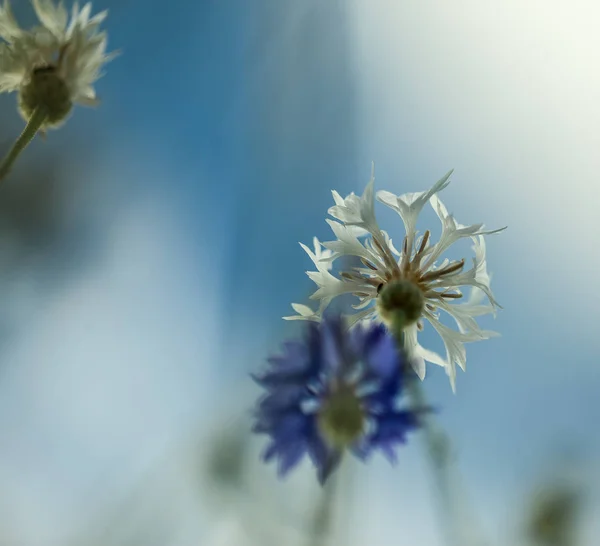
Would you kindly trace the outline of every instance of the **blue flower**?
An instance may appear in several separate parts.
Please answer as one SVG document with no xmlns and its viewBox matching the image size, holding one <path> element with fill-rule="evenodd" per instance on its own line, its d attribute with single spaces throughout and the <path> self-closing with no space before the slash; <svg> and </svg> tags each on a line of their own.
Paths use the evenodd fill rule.
<svg viewBox="0 0 600 546">
<path fill-rule="evenodd" d="M 406 441 L 407 432 L 420 427 L 419 411 L 398 408 L 398 401 L 402 393 L 406 364 L 404 356 L 398 349 L 394 339 L 380 323 L 364 327 L 359 324 L 349 331 L 339 316 L 326 316 L 321 323 L 308 323 L 303 340 L 284 342 L 282 355 L 269 358 L 269 369 L 253 379 L 268 392 L 256 404 L 254 432 L 267 434 L 271 439 L 263 455 L 265 462 L 277 459 L 279 476 L 285 476 L 307 453 L 316 467 L 319 482 L 323 484 L 339 464 L 343 453 L 348 450 L 364 461 L 377 448 L 392 462 L 396 462 L 395 446 Z"/>
</svg>

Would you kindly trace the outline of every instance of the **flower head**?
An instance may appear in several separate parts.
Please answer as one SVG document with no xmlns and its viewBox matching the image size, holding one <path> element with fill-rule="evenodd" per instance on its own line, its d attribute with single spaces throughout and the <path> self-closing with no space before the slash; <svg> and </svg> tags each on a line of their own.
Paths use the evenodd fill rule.
<svg viewBox="0 0 600 546">
<path fill-rule="evenodd" d="M 62 1 L 57 6 L 50 0 L 31 0 L 40 24 L 30 30 L 21 29 L 14 17 L 8 0 L 4 0 L 4 4 L 0 8 L 0 36 L 4 41 L 0 46 L 0 92 L 18 91 L 19 97 L 19 110 L 27 122 L 37 107 L 44 108 L 46 120 L 42 128 L 57 127 L 66 119 L 74 102 L 93 107 L 97 102 L 93 84 L 101 75 L 101 67 L 114 57 L 116 53 L 106 54 L 106 34 L 97 30 L 107 14 L 106 10 L 90 18 L 92 5 L 88 2 L 81 10 L 76 2 L 73 6 L 70 21 Z"/>
<path fill-rule="evenodd" d="M 362 459 L 366 458 L 378 447 L 392 463 L 396 460 L 394 445 L 405 442 L 407 432 L 419 426 L 418 412 L 399 409 L 397 404 L 402 393 L 404 360 L 393 339 L 382 325 L 359 326 L 349 331 L 341 318 L 327 315 L 320 323 L 312 322 L 307 326 L 304 340 L 285 342 L 283 354 L 269 359 L 270 369 L 254 378 L 267 392 L 257 405 L 254 432 L 269 434 L 271 440 L 264 454 L 264 460 L 278 459 L 279 475 L 284 476 L 307 453 L 316 467 L 319 481 L 323 483 L 339 464 L 344 451 L 349 450 Z"/>
<path fill-rule="evenodd" d="M 401 248 L 397 250 L 388 234 L 379 228 L 374 211 L 374 176 L 372 175 L 363 195 L 359 197 L 352 193 L 344 199 L 333 190 L 335 205 L 327 211 L 335 220 L 327 220 L 337 239 L 321 244 L 332 253 L 329 257 L 316 259 L 316 252 L 309 255 L 317 267 L 317 271 L 308 273 L 319 289 L 310 297 L 321 302 L 319 310 L 321 314 L 333 298 L 343 294 L 353 294 L 360 300 L 353 307 L 358 311 L 349 317 L 352 324 L 364 319 L 377 319 L 390 326 L 399 321 L 403 324 L 404 342 L 414 369 L 422 380 L 425 375 L 425 360 L 445 367 L 454 390 L 457 363 L 464 370 L 466 361 L 464 343 L 488 338 L 498 334 L 480 329 L 474 317 L 493 312 L 498 305 L 492 293 L 486 266 L 484 236 L 501 231 L 506 228 L 489 231 L 484 230 L 483 223 L 467 226 L 457 222 L 436 195 L 449 184 L 450 171 L 437 182 L 428 191 L 397 196 L 387 191 L 378 191 L 377 200 L 398 212 L 404 224 L 405 232 Z M 429 229 L 420 236 L 416 229 L 418 215 L 428 201 L 441 221 L 442 231 L 439 241 L 432 245 Z M 442 338 L 446 349 L 446 359 L 424 348 L 417 341 L 417 331 L 423 328 L 422 319 L 427 320 Z M 463 238 L 471 238 L 475 255 L 472 268 L 465 270 L 465 259 L 455 260 L 442 259 L 443 254 L 457 241 Z M 326 266 L 341 256 L 351 256 L 359 259 L 362 265 L 334 276 Z M 440 322 L 440 311 L 447 313 L 457 324 L 458 332 Z M 459 289 L 464 286 L 471 286 L 471 294 L 465 303 L 455 303 L 464 296 Z M 484 295 L 488 298 L 490 304 L 482 304 Z M 299 316 L 285 318 L 305 318 Z"/>
</svg>

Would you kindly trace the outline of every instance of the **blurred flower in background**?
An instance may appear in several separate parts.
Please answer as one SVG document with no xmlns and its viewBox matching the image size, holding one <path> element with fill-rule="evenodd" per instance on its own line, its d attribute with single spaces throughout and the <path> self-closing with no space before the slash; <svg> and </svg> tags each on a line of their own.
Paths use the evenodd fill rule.
<svg viewBox="0 0 600 546">
<path fill-rule="evenodd" d="M 57 126 L 63 123 L 74 102 L 92 107 L 97 104 L 96 95 L 93 85 L 100 76 L 102 66 L 116 55 L 106 53 L 107 33 L 96 31 L 107 15 L 106 10 L 90 18 L 92 6 L 88 2 L 82 9 L 74 2 L 70 20 L 62 2 L 55 4 L 53 0 L 33 0 L 33 7 L 41 24 L 28 31 L 22 29 L 14 17 L 9 0 L 5 0 L 0 12 L 0 36 L 4 41 L 0 49 L 0 92 L 19 91 L 19 110 L 27 122 L 37 109 L 43 110 L 43 120 L 39 126 L 43 128 Z"/>
<path fill-rule="evenodd" d="M 403 392 L 405 361 L 394 339 L 382 325 L 356 326 L 348 333 L 346 321 L 340 317 L 326 316 L 320 324 L 308 323 L 303 340 L 284 342 L 283 355 L 270 357 L 268 370 L 256 376 L 255 381 L 268 391 L 257 403 L 254 431 L 270 435 L 270 442 L 264 453 L 265 462 L 275 459 L 278 463 L 278 474 L 283 477 L 307 454 L 316 467 L 318 480 L 322 485 L 338 467 L 346 450 L 363 459 L 367 459 L 374 451 L 381 450 L 391 462 L 397 462 L 395 447 L 406 442 L 407 433 L 419 427 L 419 409 L 399 409 L 398 405 Z"/>
</svg>

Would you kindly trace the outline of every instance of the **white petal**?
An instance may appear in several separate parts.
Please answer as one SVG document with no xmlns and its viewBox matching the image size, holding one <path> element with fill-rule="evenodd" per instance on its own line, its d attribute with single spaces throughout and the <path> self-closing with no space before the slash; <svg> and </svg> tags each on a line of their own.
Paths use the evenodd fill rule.
<svg viewBox="0 0 600 546">
<path fill-rule="evenodd" d="M 466 351 L 463 344 L 463 338 L 464 334 L 454 331 L 442 324 L 431 316 L 426 314 L 427 319 L 441 337 L 446 349 L 446 370 L 454 389 L 456 373 L 455 364 L 458 364 L 464 371 L 466 364 Z"/>
<path fill-rule="evenodd" d="M 505 227 L 494 230 L 485 230 L 483 224 L 465 225 L 459 223 L 455 219 L 447 210 L 441 200 L 437 195 L 432 195 L 430 202 L 432 207 L 438 216 L 442 224 L 442 233 L 440 239 L 433 248 L 427 259 L 423 264 L 423 268 L 430 268 L 433 263 L 453 244 L 461 238 L 470 237 L 475 241 L 478 236 L 487 235 L 498 233 L 507 228 Z"/>
<path fill-rule="evenodd" d="M 343 224 L 327 219 L 326 221 L 330 226 L 336 237 L 335 241 L 322 242 L 323 246 L 333 252 L 333 256 L 336 258 L 340 256 L 347 255 L 355 256 L 364 258 L 370 261 L 379 261 L 377 255 L 367 248 L 364 245 L 357 237 L 354 230 L 350 229 Z"/>
<path fill-rule="evenodd" d="M 351 294 L 358 291 L 361 291 L 362 285 L 354 281 L 343 281 L 337 278 L 325 271 L 326 272 L 307 272 L 307 274 L 319 288 L 310 296 L 310 300 L 317 300 L 325 298 L 333 298 L 345 294 Z"/>
<path fill-rule="evenodd" d="M 433 363 L 446 368 L 446 361 L 438 354 L 425 348 L 418 343 L 417 338 L 417 334 L 418 330 L 416 325 L 413 325 L 405 329 L 404 334 L 404 345 L 410 360 L 411 365 L 422 381 L 426 375 L 425 361 Z"/>
<path fill-rule="evenodd" d="M 322 245 L 318 238 L 314 236 L 313 240 L 314 252 L 302 243 L 298 243 L 308 255 L 316 266 L 320 269 L 331 270 L 332 264 L 325 261 L 332 257 L 332 252 L 326 249 L 324 250 Z"/>
<path fill-rule="evenodd" d="M 366 319 L 369 317 L 373 317 L 375 312 L 375 307 L 370 309 L 366 309 L 357 313 L 346 315 L 345 316 L 346 323 L 348 328 L 350 328 L 357 324 L 361 321 Z"/>
<path fill-rule="evenodd" d="M 5 0 L 4 5 L 0 7 L 0 36 L 7 41 L 10 42 L 21 35 L 22 31 L 15 18 L 14 17 L 9 1 Z"/>
<path fill-rule="evenodd" d="M 303 316 L 310 316 L 314 315 L 314 311 L 309 307 L 305 305 L 301 304 L 292 303 L 291 305 L 296 312 Z"/>
<path fill-rule="evenodd" d="M 349 226 L 357 226 L 365 229 L 371 232 L 379 232 L 379 228 L 376 221 L 374 211 L 374 165 L 372 165 L 371 177 L 364 191 L 363 195 L 359 198 L 353 193 L 349 194 L 344 200 L 336 191 L 332 191 L 336 205 L 327 210 L 329 214 L 340 221 Z"/>
<path fill-rule="evenodd" d="M 319 322 L 321 317 L 318 312 L 314 312 L 311 308 L 305 305 L 301 304 L 291 303 L 292 307 L 299 315 L 287 316 L 283 317 L 284 320 L 307 320 L 317 322 Z"/>
<path fill-rule="evenodd" d="M 453 317 L 459 329 L 463 333 L 472 331 L 481 332 L 482 331 L 473 317 L 496 313 L 494 308 L 491 304 L 483 305 L 471 303 L 451 304 L 443 300 L 437 302 L 438 307 L 446 312 Z M 482 295 L 484 293 L 479 290 Z"/>
<path fill-rule="evenodd" d="M 448 180 L 453 171 L 452 169 L 433 185 L 431 189 L 425 192 L 408 193 L 400 196 L 396 196 L 390 192 L 384 191 L 377 192 L 377 199 L 393 209 L 398 213 L 403 221 L 408 239 L 412 244 L 416 231 L 416 224 L 418 216 L 424 206 L 434 194 L 442 190 L 449 184 Z"/>
<path fill-rule="evenodd" d="M 460 271 L 450 275 L 445 276 L 444 278 L 438 281 L 434 281 L 430 286 L 433 288 L 439 288 L 443 287 L 450 288 L 457 288 L 461 286 L 472 286 L 478 288 L 484 292 L 493 306 L 502 308 L 495 299 L 490 287 L 485 282 L 481 282 L 477 277 L 477 269 L 478 265 L 475 258 L 473 261 L 473 267 L 466 271 Z"/>
<path fill-rule="evenodd" d="M 63 36 L 66 29 L 68 15 L 62 1 L 57 5 L 54 5 L 53 0 L 33 0 L 33 5 L 37 16 L 41 23 L 56 36 Z"/>
</svg>

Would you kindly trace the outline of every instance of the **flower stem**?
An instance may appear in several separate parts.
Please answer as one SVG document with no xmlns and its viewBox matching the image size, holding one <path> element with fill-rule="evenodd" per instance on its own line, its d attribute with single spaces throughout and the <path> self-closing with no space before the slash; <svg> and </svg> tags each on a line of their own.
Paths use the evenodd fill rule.
<svg viewBox="0 0 600 546">
<path fill-rule="evenodd" d="M 425 445 L 439 496 L 440 517 L 446 542 L 450 546 L 466 546 L 470 544 L 480 546 L 488 544 L 481 539 L 479 529 L 474 525 L 472 513 L 466 509 L 464 496 L 462 493 L 459 480 L 452 463 L 452 448 L 450 439 L 434 418 L 431 413 L 422 415 L 422 428 L 424 436 Z M 406 386 L 412 407 L 418 409 L 430 407 L 427 401 L 421 382 L 409 365 L 404 371 L 406 375 Z M 404 325 L 399 315 L 394 322 L 393 333 L 401 350 L 405 352 L 404 337 Z"/>
<path fill-rule="evenodd" d="M 14 163 L 23 150 L 26 148 L 43 124 L 47 117 L 44 107 L 38 106 L 33 112 L 25 128 L 20 135 L 9 152 L 5 157 L 0 165 L 0 181 L 3 180 L 10 171 Z"/>
<path fill-rule="evenodd" d="M 440 510 L 440 516 L 448 545 L 462 546 L 455 528 L 453 513 L 455 509 L 450 474 L 450 455 L 451 451 L 449 438 L 434 420 L 431 415 L 425 415 L 423 419 L 423 427 L 424 441 L 439 496 Z M 418 408 L 427 407 L 426 398 L 421 384 L 415 377 L 407 382 L 407 389 L 413 407 Z"/>
<path fill-rule="evenodd" d="M 330 536 L 333 519 L 333 508 L 337 481 L 336 476 L 331 476 L 328 480 L 324 487 L 314 513 L 307 544 L 307 546 L 323 546 L 327 541 Z"/>
</svg>

